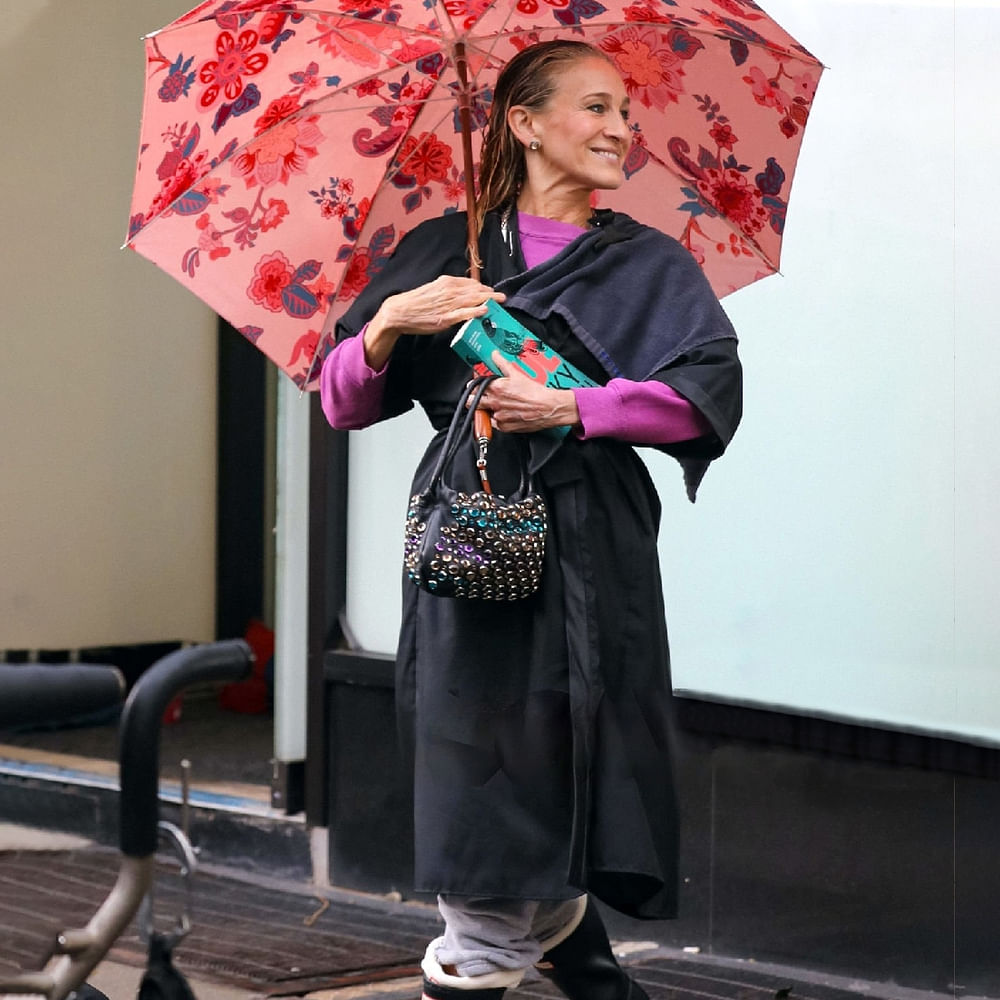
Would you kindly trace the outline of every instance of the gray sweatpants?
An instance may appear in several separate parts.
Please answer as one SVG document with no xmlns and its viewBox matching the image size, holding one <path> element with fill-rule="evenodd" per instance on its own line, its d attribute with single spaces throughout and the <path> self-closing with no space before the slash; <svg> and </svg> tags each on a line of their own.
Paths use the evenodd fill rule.
<svg viewBox="0 0 1000 1000">
<path fill-rule="evenodd" d="M 443 895 L 438 897 L 439 910 L 445 922 L 444 936 L 435 942 L 435 958 L 441 966 L 454 966 L 460 976 L 467 977 L 487 975 L 498 972 L 512 972 L 529 968 L 539 961 L 543 952 L 542 943 L 558 937 L 565 928 L 579 920 L 582 899 L 534 901 Z"/>
</svg>

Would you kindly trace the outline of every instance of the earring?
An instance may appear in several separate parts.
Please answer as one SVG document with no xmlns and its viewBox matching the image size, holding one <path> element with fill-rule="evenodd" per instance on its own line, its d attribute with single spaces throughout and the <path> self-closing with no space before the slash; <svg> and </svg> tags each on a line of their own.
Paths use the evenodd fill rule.
<svg viewBox="0 0 1000 1000">
<path fill-rule="evenodd" d="M 529 144 L 528 148 L 532 151 L 538 151 L 541 147 L 541 142 L 537 139 L 532 139 Z"/>
</svg>

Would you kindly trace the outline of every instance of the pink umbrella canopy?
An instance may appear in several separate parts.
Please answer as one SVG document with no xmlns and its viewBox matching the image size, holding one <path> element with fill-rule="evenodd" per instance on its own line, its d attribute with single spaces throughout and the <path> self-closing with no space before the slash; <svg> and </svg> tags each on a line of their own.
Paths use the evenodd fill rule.
<svg viewBox="0 0 1000 1000">
<path fill-rule="evenodd" d="M 146 38 L 146 89 L 128 244 L 184 284 L 269 356 L 301 387 L 312 388 L 335 321 L 383 264 L 403 234 L 425 219 L 466 207 L 469 159 L 475 163 L 497 73 L 509 58 L 528 45 L 560 37 L 589 41 L 612 58 L 630 92 L 633 139 L 622 189 L 595 195 L 595 206 L 621 210 L 679 240 L 697 259 L 720 297 L 777 271 L 794 166 L 823 66 L 750 0 L 209 0 Z M 464 155 L 459 96 L 468 108 Z"/>
</svg>

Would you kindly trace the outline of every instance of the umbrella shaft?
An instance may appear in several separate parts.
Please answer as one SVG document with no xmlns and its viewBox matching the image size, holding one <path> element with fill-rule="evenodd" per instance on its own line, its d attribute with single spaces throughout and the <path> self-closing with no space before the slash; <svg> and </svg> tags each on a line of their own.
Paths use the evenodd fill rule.
<svg viewBox="0 0 1000 1000">
<path fill-rule="evenodd" d="M 461 130 L 468 227 L 468 252 L 470 265 L 469 276 L 476 280 L 480 280 L 481 266 L 478 251 L 478 230 L 475 207 L 476 201 L 472 144 L 472 128 L 471 99 L 468 83 L 468 70 L 464 42 L 457 42 L 455 46 L 455 66 L 459 80 L 459 121 Z"/>
</svg>

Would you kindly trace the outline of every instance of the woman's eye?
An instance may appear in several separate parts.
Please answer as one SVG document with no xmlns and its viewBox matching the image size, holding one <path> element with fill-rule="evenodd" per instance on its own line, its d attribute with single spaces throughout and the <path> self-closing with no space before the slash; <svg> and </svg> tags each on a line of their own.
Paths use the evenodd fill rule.
<svg viewBox="0 0 1000 1000">
<path fill-rule="evenodd" d="M 595 113 L 602 114 L 605 112 L 606 108 L 604 104 L 597 103 L 589 106 L 588 110 L 594 111 Z"/>
</svg>

